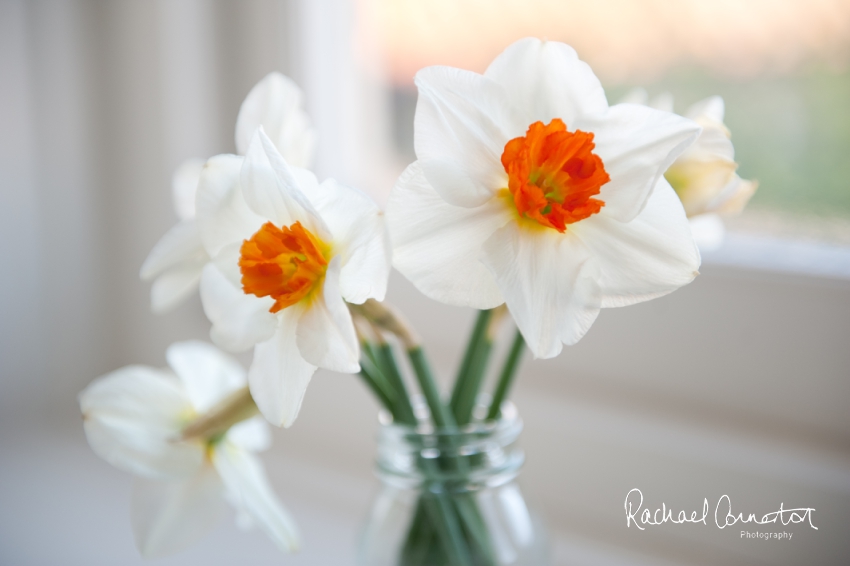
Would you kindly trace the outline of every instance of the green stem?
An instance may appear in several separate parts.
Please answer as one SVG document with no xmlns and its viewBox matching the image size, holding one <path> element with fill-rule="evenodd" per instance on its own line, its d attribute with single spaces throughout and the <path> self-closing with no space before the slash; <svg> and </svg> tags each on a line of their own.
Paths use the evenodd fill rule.
<svg viewBox="0 0 850 566">
<path fill-rule="evenodd" d="M 457 424 L 453 414 L 442 401 L 429 365 L 422 349 L 418 346 L 408 350 L 408 355 L 421 388 L 431 411 L 435 426 L 442 429 L 457 429 Z M 477 512 L 471 508 L 475 502 L 461 498 L 454 498 L 454 506 L 450 498 L 448 507 L 452 512 L 452 516 L 455 520 L 454 524 L 458 525 L 457 517 L 464 522 L 489 563 L 493 563 L 490 547 L 490 541 L 484 524 Z M 463 475 L 467 468 L 466 461 L 461 457 L 456 457 L 451 459 L 453 464 Z M 433 466 L 436 462 L 427 461 L 424 470 L 434 472 Z M 458 513 L 459 517 L 453 514 Z"/>
<path fill-rule="evenodd" d="M 507 395 L 514 380 L 521 356 L 524 350 L 525 342 L 519 330 L 517 330 L 515 338 L 504 364 L 503 368 L 498 380 L 487 416 L 487 420 L 492 420 L 498 418 L 501 410 L 501 406 Z"/>
<path fill-rule="evenodd" d="M 362 357 L 360 361 L 361 369 L 360 375 L 369 388 L 375 395 L 384 407 L 393 414 L 394 418 L 399 418 L 396 416 L 398 411 L 392 393 L 387 389 L 386 380 L 382 373 L 372 362 L 368 357 Z"/>
<path fill-rule="evenodd" d="M 421 347 L 416 346 L 408 350 L 408 355 L 412 365 L 419 384 L 430 410 L 434 423 L 437 428 L 456 428 L 457 425 L 454 416 L 442 401 L 432 372 L 423 351 Z"/>
<path fill-rule="evenodd" d="M 383 343 L 379 347 L 376 353 L 384 372 L 388 384 L 395 390 L 396 394 L 399 422 L 413 426 L 416 426 L 416 418 L 411 404 L 409 395 L 398 367 L 393 351 L 392 346 L 388 343 Z"/>
<path fill-rule="evenodd" d="M 450 404 L 458 424 L 465 424 L 470 421 L 477 396 L 481 386 L 490 354 L 492 350 L 492 339 L 489 333 L 489 328 L 493 314 L 493 309 L 480 311 L 468 343 L 462 363 L 455 381 L 455 385 Z"/>
</svg>

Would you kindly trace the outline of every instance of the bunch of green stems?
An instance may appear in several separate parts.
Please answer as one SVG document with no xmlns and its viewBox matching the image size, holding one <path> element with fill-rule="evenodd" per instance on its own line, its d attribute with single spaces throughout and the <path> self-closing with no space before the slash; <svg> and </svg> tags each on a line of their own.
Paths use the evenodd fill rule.
<svg viewBox="0 0 850 566">
<path fill-rule="evenodd" d="M 392 345 L 382 337 L 385 332 L 394 335 L 404 349 L 419 388 L 428 406 L 433 429 L 444 434 L 450 443 L 452 435 L 473 421 L 474 411 L 492 353 L 496 331 L 503 314 L 496 309 L 480 311 L 474 326 L 449 399 L 445 401 L 441 396 L 426 356 L 418 339 L 400 315 L 382 303 L 370 301 L 361 306 L 352 306 L 362 346 L 361 376 L 386 410 L 392 414 L 395 423 L 415 427 L 419 424 Z M 497 566 L 493 546 L 472 492 L 446 485 L 444 471 L 462 479 L 471 463 L 450 449 L 436 458 L 419 458 L 418 463 L 424 482 L 399 561 L 400 566 L 423 566 L 429 564 L 447 564 L 451 566 Z M 498 375 L 485 420 L 494 420 L 500 417 L 500 408 L 510 389 L 524 348 L 523 339 L 518 330 Z"/>
</svg>

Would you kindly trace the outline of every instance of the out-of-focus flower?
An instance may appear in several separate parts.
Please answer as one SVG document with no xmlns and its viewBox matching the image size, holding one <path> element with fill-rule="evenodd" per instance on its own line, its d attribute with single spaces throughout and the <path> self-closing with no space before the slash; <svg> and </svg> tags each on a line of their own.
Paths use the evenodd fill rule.
<svg viewBox="0 0 850 566">
<path fill-rule="evenodd" d="M 158 369 L 142 366 L 128 366 L 95 380 L 79 396 L 86 435 L 93 450 L 111 464 L 136 476 L 131 509 L 131 522 L 137 546 L 145 557 L 157 557 L 180 551 L 200 539 L 219 522 L 229 502 L 236 508 L 241 524 L 255 523 L 285 552 L 297 550 L 299 537 L 295 525 L 271 489 L 260 461 L 253 453 L 264 450 L 271 444 L 268 426 L 259 415 L 208 436 L 186 436 L 187 427 L 245 390 L 246 372 L 237 362 L 210 345 L 200 342 L 175 343 L 166 351 L 170 369 Z M 256 408 L 240 417 L 256 415 Z"/>
<path fill-rule="evenodd" d="M 415 120 L 415 147 L 418 160 L 404 172 L 391 193 L 387 214 L 396 267 L 429 297 L 446 303 L 485 309 L 506 303 L 534 355 L 545 358 L 559 354 L 563 343 L 574 344 L 584 335 L 602 308 L 628 305 L 666 294 L 694 279 L 700 260 L 682 205 L 662 173 L 698 135 L 700 127 L 691 120 L 640 105 L 624 104 L 609 107 L 599 80 L 568 45 L 527 38 L 512 45 L 491 63 L 484 75 L 447 67 L 429 67 L 416 74 L 419 97 Z"/>
<path fill-rule="evenodd" d="M 214 260 L 204 268 L 201 283 L 201 296 L 205 311 L 212 324 L 211 337 L 216 344 L 230 351 L 243 351 L 255 346 L 254 357 L 248 376 L 251 392 L 264 416 L 276 426 L 290 426 L 295 419 L 311 376 L 318 367 L 348 373 L 359 372 L 359 346 L 346 302 L 360 304 L 370 298 L 384 299 L 390 266 L 389 249 L 382 212 L 367 195 L 329 179 L 320 184 L 308 170 L 289 166 L 260 127 L 244 156 L 222 155 L 210 159 L 202 173 L 197 196 L 197 220 L 205 250 Z"/>
<path fill-rule="evenodd" d="M 195 211 L 195 196 L 204 160 L 191 159 L 179 166 L 172 179 L 172 190 L 175 209 L 180 222 L 164 235 L 154 247 L 141 268 L 141 277 L 145 280 L 155 279 L 151 291 L 151 307 L 155 313 L 165 313 L 177 306 L 196 290 L 204 265 L 210 261 L 202 245 L 194 219 Z M 253 134 L 261 124 L 269 133 L 275 145 L 290 163 L 299 167 L 309 167 L 312 160 L 316 136 L 303 106 L 303 95 L 295 83 L 280 73 L 272 72 L 254 86 L 241 106 L 236 125 L 236 145 L 238 153 L 243 155 Z"/>
<path fill-rule="evenodd" d="M 696 239 L 702 250 L 709 250 L 718 247 L 722 242 L 725 230 L 721 217 L 740 213 L 752 197 L 758 186 L 757 181 L 745 180 L 738 176 L 731 135 L 723 120 L 725 111 L 723 99 L 716 95 L 694 103 L 684 115 L 702 126 L 703 130 L 693 145 L 677 158 L 667 171 L 665 177 L 681 199 Z M 651 107 L 673 111 L 673 100 L 671 95 L 665 93 L 648 102 Z M 641 89 L 635 89 L 623 100 L 647 104 L 646 92 Z"/>
</svg>

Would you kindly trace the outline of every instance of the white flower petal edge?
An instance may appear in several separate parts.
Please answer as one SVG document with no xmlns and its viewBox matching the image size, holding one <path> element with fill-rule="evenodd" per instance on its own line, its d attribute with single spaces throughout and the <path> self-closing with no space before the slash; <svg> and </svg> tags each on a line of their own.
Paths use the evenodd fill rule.
<svg viewBox="0 0 850 566">
<path fill-rule="evenodd" d="M 414 125 L 416 154 L 425 176 L 447 202 L 453 205 L 471 207 L 480 205 L 493 196 L 494 188 L 507 186 L 507 176 L 502 169 L 500 159 L 505 143 L 522 132 L 520 123 L 512 113 L 512 107 L 504 90 L 500 85 L 479 74 L 454 68 L 437 66 L 424 69 L 417 73 L 415 81 L 419 91 Z"/>
<path fill-rule="evenodd" d="M 241 192 L 232 188 L 238 184 L 242 160 L 240 156 L 222 155 L 213 158 L 205 164 L 202 160 L 190 159 L 179 166 L 172 177 L 172 194 L 175 210 L 182 223 L 164 236 L 154 248 L 142 268 L 141 277 L 146 280 L 156 278 L 151 291 L 151 308 L 157 314 L 166 313 L 184 301 L 197 287 L 204 264 L 217 254 L 221 239 L 227 239 L 232 231 L 242 231 L 246 221 L 251 222 L 253 215 L 247 206 L 221 206 L 234 198 L 242 198 Z M 252 89 L 242 106 L 237 120 L 236 141 L 239 152 L 244 154 L 257 128 L 265 127 L 271 134 L 278 149 L 291 163 L 305 167 L 310 164 L 315 144 L 315 133 L 303 108 L 301 91 L 290 79 L 278 73 L 270 73 Z M 199 207 L 205 210 L 202 217 L 215 219 L 215 231 L 192 225 Z M 200 184 L 212 184 L 199 202 L 197 194 Z M 221 218 L 216 215 L 223 207 L 226 211 Z M 200 245 L 199 237 L 203 239 L 205 246 Z"/>
<path fill-rule="evenodd" d="M 620 104 L 612 107 L 605 114 L 582 117 L 574 122 L 576 128 L 595 133 L 596 153 L 601 157 L 611 181 L 602 186 L 599 198 L 605 202 L 603 213 L 623 222 L 631 221 L 641 212 L 659 179 L 679 155 L 696 140 L 701 130 L 695 122 L 673 114 L 638 105 Z"/>
<path fill-rule="evenodd" d="M 148 478 L 180 478 L 193 474 L 204 458 L 203 449 L 201 443 L 178 443 L 172 442 L 179 434 L 186 421 L 193 413 L 193 408 L 177 378 L 171 372 L 140 366 L 129 366 L 113 372 L 96 380 L 80 393 L 79 400 L 84 421 L 84 429 L 89 443 L 95 453 L 119 469 Z"/>
<path fill-rule="evenodd" d="M 262 126 L 280 152 L 288 162 L 298 167 L 310 167 L 316 138 L 308 116 L 303 109 L 303 95 L 299 87 L 289 78 L 277 72 L 271 72 L 253 87 L 242 104 L 237 118 L 235 139 L 238 153 L 245 154 L 257 129 Z"/>
<path fill-rule="evenodd" d="M 232 352 L 243 352 L 260 342 L 268 340 L 277 331 L 278 323 L 276 315 L 268 311 L 275 302 L 269 297 L 261 298 L 243 293 L 241 289 L 237 288 L 214 264 L 208 264 L 203 271 L 200 287 L 202 304 L 206 315 L 212 324 L 210 335 L 212 340 L 217 346 Z"/>
<path fill-rule="evenodd" d="M 224 486 L 216 470 L 208 464 L 201 465 L 196 474 L 184 481 L 154 481 L 136 478 L 131 501 L 131 522 L 136 545 L 144 558 L 160 558 L 185 550 L 209 533 L 223 519 L 227 506 L 223 494 Z"/>
<path fill-rule="evenodd" d="M 562 118 L 571 131 L 575 129 L 573 123 L 578 116 L 603 112 L 609 107 L 601 84 L 589 66 L 579 59 L 574 49 L 566 44 L 527 37 L 512 44 L 492 62 L 483 75 L 500 84 L 505 90 L 521 122 L 519 131 L 514 136 L 522 135 L 528 125 L 538 120 L 547 123 L 554 118 Z"/>
<path fill-rule="evenodd" d="M 265 220 L 253 212 L 244 200 L 240 186 L 240 178 L 244 161 L 243 157 L 225 154 L 211 158 L 204 167 L 199 183 L 196 203 L 197 211 L 196 221 L 199 228 L 203 245 L 210 257 L 215 257 L 225 246 L 248 239 Z"/>
<path fill-rule="evenodd" d="M 151 294 L 151 306 L 154 313 L 161 314 L 169 311 L 187 297 L 196 287 L 203 265 L 210 259 L 202 244 L 198 227 L 193 219 L 182 221 L 170 229 L 156 244 L 142 266 L 139 276 L 144 280 L 155 279 Z"/>
<path fill-rule="evenodd" d="M 246 154 L 240 177 L 243 197 L 251 210 L 256 214 L 270 221 L 278 227 L 289 226 L 299 220 L 305 228 L 325 241 L 332 239 L 327 227 L 301 189 L 300 184 L 295 174 L 260 127 L 257 131 Z"/>
<path fill-rule="evenodd" d="M 573 232 L 591 252 L 593 262 L 598 268 L 603 308 L 625 306 L 663 296 L 691 282 L 698 274 L 701 259 L 681 203 L 669 183 L 661 177 L 642 212 L 632 222 L 624 223 L 603 214 L 596 215 L 576 224 Z"/>
<path fill-rule="evenodd" d="M 203 268 L 209 259 L 204 253 L 204 257 L 197 257 L 167 270 L 157 277 L 151 287 L 151 309 L 156 314 L 163 314 L 171 311 L 197 290 Z"/>
<path fill-rule="evenodd" d="M 296 342 L 296 330 L 299 320 L 303 313 L 303 307 L 296 304 L 281 311 L 276 332 L 271 339 L 256 346 L 254 352 L 254 359 L 249 371 L 248 377 L 252 395 L 263 416 L 271 423 L 277 426 L 289 427 L 295 421 L 311 378 L 317 367 L 303 359 Z"/>
<path fill-rule="evenodd" d="M 203 159 L 190 159 L 185 161 L 177 168 L 172 176 L 172 198 L 175 211 L 180 220 L 189 220 L 195 218 L 195 197 L 200 176 L 205 163 Z"/>
<path fill-rule="evenodd" d="M 332 179 L 328 179 L 307 194 L 318 213 L 326 223 L 334 239 L 334 252 L 340 259 L 339 287 L 343 298 L 350 303 L 361 304 L 370 298 L 382 301 L 385 297 L 391 262 L 391 248 L 383 213 L 372 199 L 357 189 L 344 185 Z"/>
<path fill-rule="evenodd" d="M 235 359 L 206 342 L 194 340 L 171 344 L 166 351 L 166 359 L 181 381 L 195 409 L 201 412 L 207 411 L 222 399 L 242 387 L 247 382 L 246 371 Z"/>
<path fill-rule="evenodd" d="M 502 304 L 504 299 L 492 274 L 479 260 L 484 242 L 498 229 L 515 218 L 502 203 L 491 201 L 477 208 L 468 208 L 449 205 L 429 184 L 417 161 L 404 171 L 391 192 L 387 207 L 387 224 L 393 246 L 393 265 L 427 297 L 452 305 L 488 309 Z"/>
<path fill-rule="evenodd" d="M 300 537 L 295 523 L 279 502 L 270 486 L 263 468 L 257 457 L 245 451 L 236 449 L 225 442 L 213 455 L 213 463 L 226 487 L 230 491 L 240 508 L 245 511 L 275 544 L 285 552 L 293 552 L 298 550 Z"/>
<path fill-rule="evenodd" d="M 260 462 L 250 453 L 268 448 L 270 439 L 267 423 L 258 416 L 231 427 L 222 437 L 182 440 L 180 435 L 187 424 L 246 384 L 245 372 L 236 361 L 208 344 L 192 341 L 173 344 L 166 355 L 179 380 L 171 371 L 132 366 L 98 379 L 80 394 L 80 404 L 84 414 L 86 435 L 94 451 L 116 466 L 137 475 L 131 515 L 136 542 L 145 557 L 158 557 L 181 550 L 206 534 L 220 517 L 226 498 L 236 502 L 237 511 L 248 513 L 283 550 L 297 548 L 297 531 L 268 484 Z"/>
<path fill-rule="evenodd" d="M 309 364 L 344 373 L 356 373 L 360 371 L 359 358 L 359 346 L 351 315 L 341 296 L 339 285 L 339 273 L 340 257 L 332 258 L 327 270 L 321 294 L 313 298 L 309 307 L 305 309 L 298 322 L 296 337 L 299 353 Z"/>
<path fill-rule="evenodd" d="M 550 229 L 534 227 L 530 229 L 510 222 L 495 232 L 485 243 L 483 262 L 493 273 L 505 296 L 505 301 L 530 349 L 537 358 L 550 358 L 559 354 L 563 344 L 573 345 L 585 334 L 597 317 L 601 306 L 601 293 L 597 282 L 598 274 L 592 261 L 590 252 L 583 242 L 569 232 L 562 234 Z"/>
</svg>

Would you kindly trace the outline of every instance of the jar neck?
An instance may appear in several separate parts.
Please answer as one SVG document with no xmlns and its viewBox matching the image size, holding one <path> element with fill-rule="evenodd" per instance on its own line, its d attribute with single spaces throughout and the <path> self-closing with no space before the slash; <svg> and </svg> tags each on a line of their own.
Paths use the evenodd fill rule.
<svg viewBox="0 0 850 566">
<path fill-rule="evenodd" d="M 517 475 L 524 461 L 524 455 L 518 444 L 517 440 L 522 428 L 522 422 L 512 404 L 505 403 L 501 418 L 495 421 L 475 423 L 452 429 L 434 429 L 423 424 L 416 427 L 394 424 L 383 424 L 379 432 L 377 463 L 378 475 L 385 484 L 408 489 L 424 489 L 455 492 L 464 492 L 496 487 L 513 480 Z"/>
</svg>

